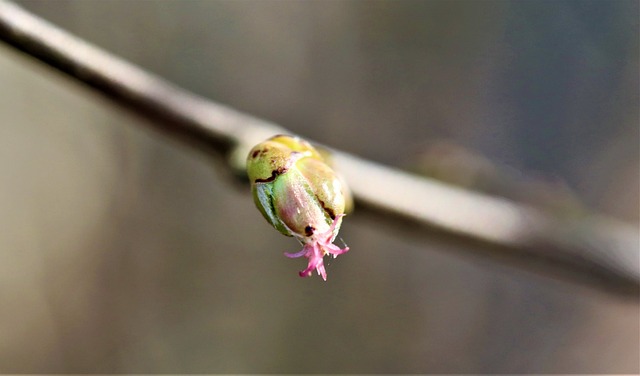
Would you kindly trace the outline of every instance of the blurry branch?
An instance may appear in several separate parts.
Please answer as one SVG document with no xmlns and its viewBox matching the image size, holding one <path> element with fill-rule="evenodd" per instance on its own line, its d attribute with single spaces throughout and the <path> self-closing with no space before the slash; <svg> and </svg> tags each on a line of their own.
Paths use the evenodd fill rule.
<svg viewBox="0 0 640 376">
<path fill-rule="evenodd" d="M 417 235 L 426 233 L 443 235 L 452 240 L 465 240 L 468 246 L 462 247 L 485 258 L 505 260 L 528 270 L 542 271 L 556 276 L 607 287 L 619 292 L 637 294 L 640 280 L 639 235 L 635 227 L 609 218 L 594 216 L 572 221 L 555 218 L 529 207 L 506 200 L 469 191 L 379 165 L 342 152 L 334 151 L 334 161 L 338 169 L 345 177 L 354 194 L 357 208 Z M 78 82 L 92 87 L 111 100 L 151 120 L 149 125 L 162 133 L 217 156 L 235 176 L 244 176 L 245 155 L 253 145 L 275 134 L 290 133 L 283 128 L 189 93 L 34 16 L 10 2 L 0 0 L 0 40 L 68 75 Z"/>
</svg>

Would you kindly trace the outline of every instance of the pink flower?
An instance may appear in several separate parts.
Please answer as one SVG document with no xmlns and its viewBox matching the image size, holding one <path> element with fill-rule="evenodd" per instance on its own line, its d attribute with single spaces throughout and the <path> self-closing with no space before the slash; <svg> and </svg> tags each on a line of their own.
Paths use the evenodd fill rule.
<svg viewBox="0 0 640 376">
<path fill-rule="evenodd" d="M 304 238 L 304 245 L 302 251 L 295 253 L 284 253 L 285 256 L 291 258 L 305 257 L 309 259 L 307 268 L 299 272 L 300 277 L 306 277 L 311 276 L 314 268 L 320 274 L 325 282 L 327 278 L 327 274 L 324 266 L 323 259 L 324 255 L 332 255 L 334 258 L 348 251 L 350 247 L 340 248 L 332 243 L 335 236 L 334 231 L 340 219 L 344 214 L 336 216 L 330 228 L 326 232 L 314 234 Z"/>
</svg>

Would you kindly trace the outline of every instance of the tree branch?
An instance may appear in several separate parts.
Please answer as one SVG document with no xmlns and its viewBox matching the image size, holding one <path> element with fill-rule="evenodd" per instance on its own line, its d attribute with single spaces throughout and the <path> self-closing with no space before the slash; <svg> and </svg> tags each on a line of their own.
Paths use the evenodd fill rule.
<svg viewBox="0 0 640 376">
<path fill-rule="evenodd" d="M 334 151 L 334 161 L 353 191 L 357 207 L 415 235 L 442 235 L 451 240 L 464 241 L 472 247 L 461 247 L 471 252 L 508 262 L 522 268 L 582 282 L 637 296 L 640 273 L 638 249 L 640 237 L 635 227 L 613 219 L 596 216 L 570 222 L 549 216 L 533 208 L 455 187 L 379 165 L 342 152 Z M 220 158 L 234 175 L 244 177 L 245 155 L 253 145 L 275 134 L 291 134 L 285 129 L 195 95 L 177 87 L 52 25 L 9 2 L 0 0 L 0 40 L 66 74 L 79 83 L 92 87 L 104 96 L 144 117 L 154 120 L 150 125 L 161 132 Z"/>
</svg>

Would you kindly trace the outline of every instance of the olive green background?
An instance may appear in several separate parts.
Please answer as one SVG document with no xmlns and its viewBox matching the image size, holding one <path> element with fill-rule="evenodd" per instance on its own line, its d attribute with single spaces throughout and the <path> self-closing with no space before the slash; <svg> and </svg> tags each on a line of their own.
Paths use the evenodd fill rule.
<svg viewBox="0 0 640 376">
<path fill-rule="evenodd" d="M 352 250 L 329 263 L 327 283 L 318 278 L 300 279 L 296 274 L 306 263 L 281 256 L 283 251 L 296 251 L 299 244 L 271 229 L 253 206 L 247 187 L 232 183 L 216 162 L 146 129 L 145 122 L 27 57 L 0 44 L 0 372 L 94 373 L 639 373 L 639 301 L 532 274 L 459 252 L 464 246 L 398 232 L 357 211 L 345 219 L 341 234 Z M 83 38 L 196 93 L 282 125 L 309 138 L 385 164 L 419 171 L 423 155 L 434 143 L 447 142 L 488 160 L 520 184 L 553 180 L 575 203 L 558 208 L 564 216 L 592 209 L 638 224 L 638 3 L 633 1 L 443 1 L 20 1 L 23 6 Z"/>
</svg>

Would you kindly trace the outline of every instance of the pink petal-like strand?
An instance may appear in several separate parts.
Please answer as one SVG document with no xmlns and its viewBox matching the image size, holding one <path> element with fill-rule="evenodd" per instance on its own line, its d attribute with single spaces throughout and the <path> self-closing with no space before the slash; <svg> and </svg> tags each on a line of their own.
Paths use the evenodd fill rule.
<svg viewBox="0 0 640 376">
<path fill-rule="evenodd" d="M 301 257 L 306 255 L 307 252 L 306 245 L 302 250 L 296 253 L 292 253 L 284 252 L 284 255 L 289 258 L 296 258 Z"/>
<path fill-rule="evenodd" d="M 344 215 L 342 214 L 335 218 L 329 230 L 324 233 L 318 234 L 309 238 L 301 251 L 296 253 L 284 253 L 286 257 L 295 258 L 304 256 L 309 259 L 307 268 L 299 272 L 300 277 L 307 277 L 312 275 L 312 271 L 315 269 L 319 275 L 321 275 L 325 282 L 327 278 L 327 274 L 324 266 L 323 257 L 326 255 L 332 255 L 334 258 L 349 251 L 349 247 L 341 248 L 332 243 L 333 234 L 339 220 Z"/>
</svg>

